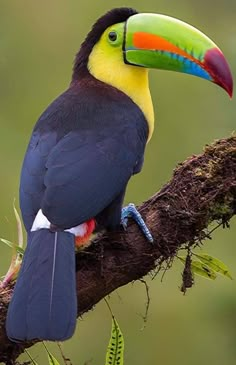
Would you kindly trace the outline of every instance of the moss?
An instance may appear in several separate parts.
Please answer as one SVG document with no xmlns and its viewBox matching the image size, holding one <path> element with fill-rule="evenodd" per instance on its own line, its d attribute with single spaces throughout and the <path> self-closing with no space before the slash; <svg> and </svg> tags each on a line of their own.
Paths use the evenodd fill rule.
<svg viewBox="0 0 236 365">
<path fill-rule="evenodd" d="M 217 173 L 217 169 L 219 168 L 219 161 L 217 160 L 210 160 L 206 162 L 206 164 L 201 167 L 198 167 L 193 170 L 193 174 L 197 177 L 202 177 L 207 179 L 211 179 L 214 178 L 215 173 Z"/>
<path fill-rule="evenodd" d="M 193 171 L 195 172 L 193 172 L 195 176 L 202 177 L 200 176 L 205 176 L 205 172 L 202 168 L 198 167 Z"/>
<path fill-rule="evenodd" d="M 226 196 L 225 196 L 223 201 L 219 202 L 216 202 L 210 206 L 210 212 L 211 220 L 220 219 L 226 219 L 234 214 L 234 207 L 233 209 L 234 200 L 235 200 L 233 196 L 229 195 L 228 195 Z"/>
</svg>

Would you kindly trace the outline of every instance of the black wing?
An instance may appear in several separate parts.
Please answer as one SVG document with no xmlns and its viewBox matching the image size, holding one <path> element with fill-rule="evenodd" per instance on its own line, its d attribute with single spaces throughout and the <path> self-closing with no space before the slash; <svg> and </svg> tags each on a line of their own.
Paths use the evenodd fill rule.
<svg viewBox="0 0 236 365">
<path fill-rule="evenodd" d="M 95 216 L 108 206 L 122 191 L 133 174 L 135 169 L 136 163 L 143 154 L 143 146 L 139 143 L 133 143 L 133 149 L 131 139 L 136 137 L 133 132 L 126 129 L 118 134 L 111 130 L 97 132 L 94 136 L 94 131 L 76 132 L 71 132 L 59 142 L 49 155 L 46 165 L 47 170 L 44 181 L 46 188 L 42 202 L 42 210 L 51 223 L 65 229 L 82 223 Z"/>
</svg>

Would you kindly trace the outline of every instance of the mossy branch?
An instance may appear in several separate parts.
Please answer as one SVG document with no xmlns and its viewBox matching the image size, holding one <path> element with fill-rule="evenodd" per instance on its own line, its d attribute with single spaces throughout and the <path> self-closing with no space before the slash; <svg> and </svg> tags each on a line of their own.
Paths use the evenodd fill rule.
<svg viewBox="0 0 236 365">
<path fill-rule="evenodd" d="M 108 233 L 101 236 L 85 251 L 77 254 L 77 271 L 78 315 L 81 315 L 89 310 L 104 297 L 119 287 L 133 281 L 141 278 L 152 270 L 158 270 L 163 262 L 170 262 L 176 255 L 179 249 L 202 243 L 205 238 L 209 238 L 208 225 L 214 221 L 221 222 L 225 226 L 236 212 L 236 136 L 219 140 L 207 147 L 201 155 L 190 157 L 184 162 L 177 166 L 169 183 L 164 186 L 161 191 L 142 204 L 139 209 L 154 237 L 154 245 L 146 241 L 135 224 L 131 221 L 126 232 Z M 8 365 L 14 364 L 16 357 L 32 344 L 24 343 L 20 345 L 11 343 L 5 336 L 5 320 L 7 308 L 12 292 L 11 286 L 0 293 L 0 360 Z"/>
</svg>

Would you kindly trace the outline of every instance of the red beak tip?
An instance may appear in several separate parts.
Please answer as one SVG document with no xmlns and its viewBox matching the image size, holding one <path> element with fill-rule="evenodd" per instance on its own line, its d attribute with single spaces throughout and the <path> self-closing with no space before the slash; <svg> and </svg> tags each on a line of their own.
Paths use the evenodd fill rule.
<svg viewBox="0 0 236 365">
<path fill-rule="evenodd" d="M 231 72 L 229 65 L 224 56 L 222 52 L 217 48 L 212 48 L 206 52 L 204 59 L 204 64 L 207 70 L 211 76 L 212 77 L 212 81 L 214 82 L 223 88 L 224 88 L 232 100 L 233 92 L 233 80 Z"/>
</svg>

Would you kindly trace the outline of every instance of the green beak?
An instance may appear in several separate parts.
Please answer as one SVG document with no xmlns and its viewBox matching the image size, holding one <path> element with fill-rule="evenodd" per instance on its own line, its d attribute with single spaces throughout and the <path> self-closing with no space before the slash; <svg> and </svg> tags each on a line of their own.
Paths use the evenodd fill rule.
<svg viewBox="0 0 236 365">
<path fill-rule="evenodd" d="M 179 20 L 164 15 L 140 13 L 132 16 L 127 20 L 126 25 L 125 37 L 123 49 L 125 63 L 133 65 L 159 69 L 176 71 L 195 75 L 213 82 L 223 87 L 232 98 L 233 90 L 233 80 L 229 66 L 223 54 L 213 41 L 197 29 Z"/>
</svg>

